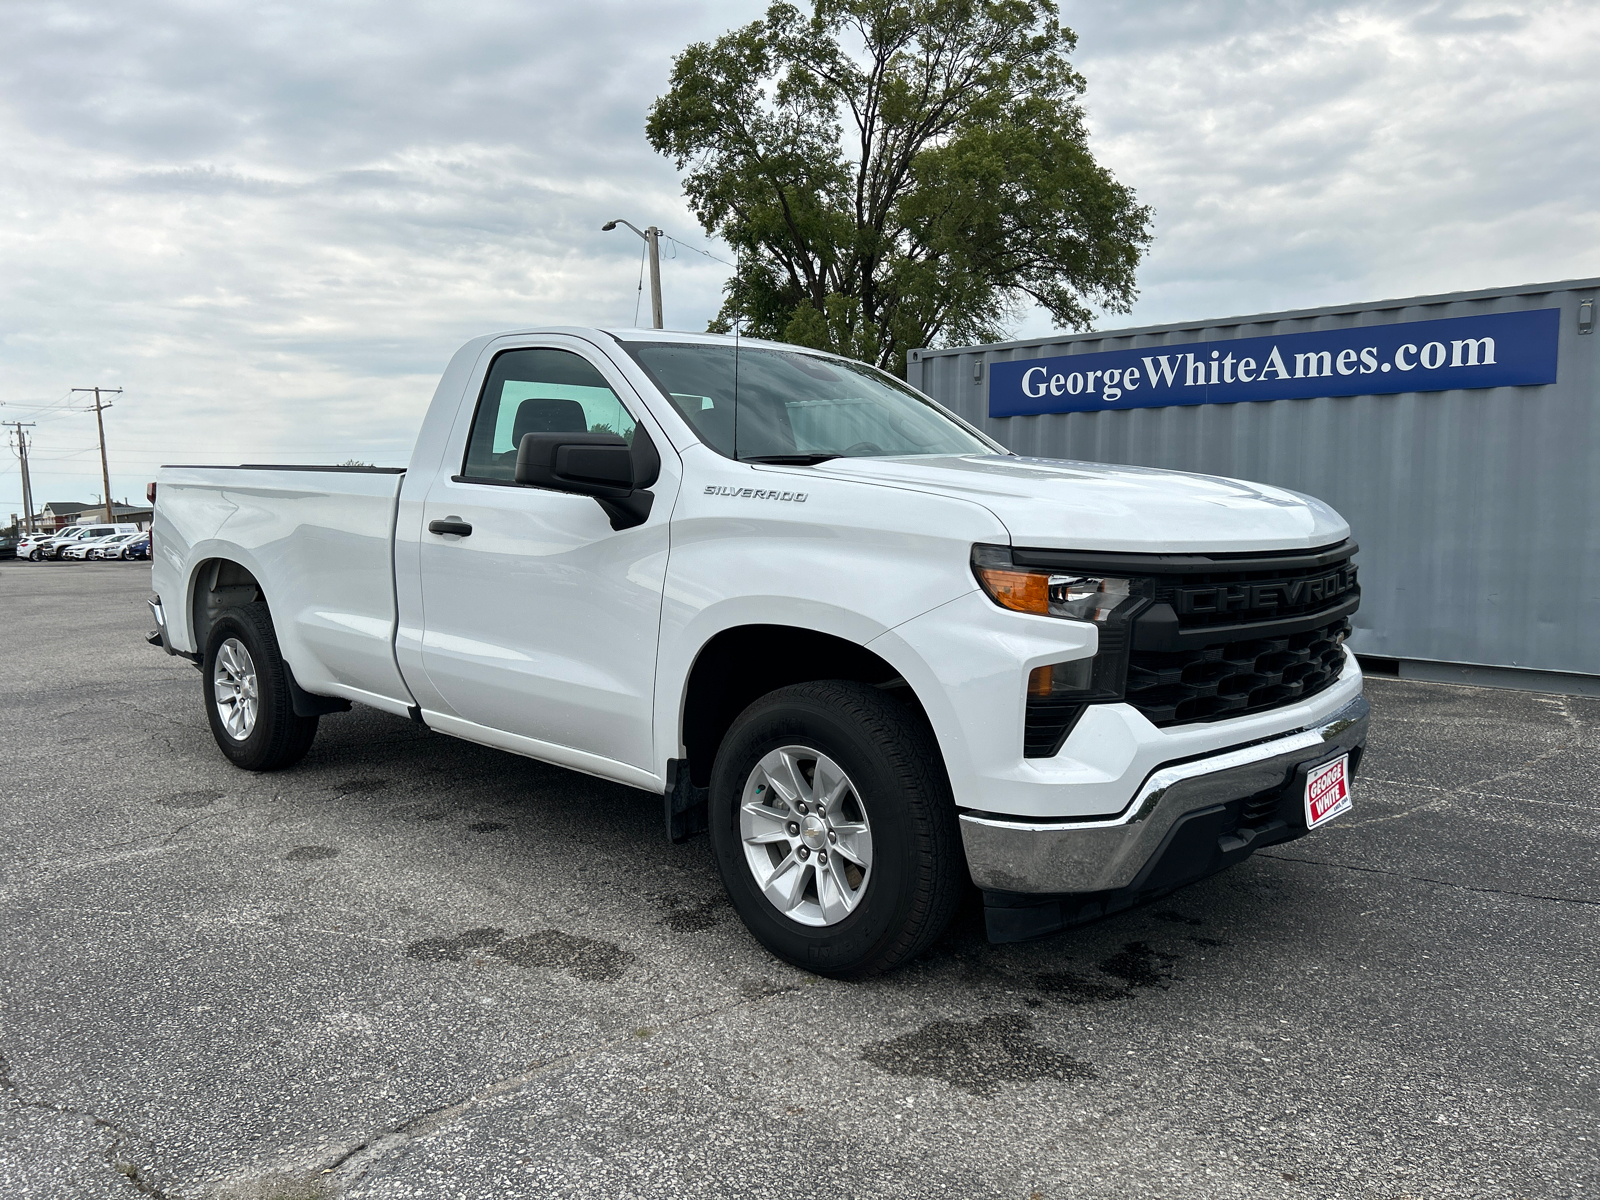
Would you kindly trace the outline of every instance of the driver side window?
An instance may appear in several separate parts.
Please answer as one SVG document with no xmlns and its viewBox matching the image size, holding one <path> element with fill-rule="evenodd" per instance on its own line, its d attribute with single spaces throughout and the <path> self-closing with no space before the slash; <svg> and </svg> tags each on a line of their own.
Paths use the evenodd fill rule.
<svg viewBox="0 0 1600 1200">
<path fill-rule="evenodd" d="M 509 482 L 514 479 L 517 451 L 524 434 L 532 432 L 585 432 L 618 434 L 631 444 L 637 423 L 598 370 L 582 356 L 567 350 L 538 348 L 502 351 L 492 363 L 479 398 L 461 474 L 465 479 Z"/>
</svg>

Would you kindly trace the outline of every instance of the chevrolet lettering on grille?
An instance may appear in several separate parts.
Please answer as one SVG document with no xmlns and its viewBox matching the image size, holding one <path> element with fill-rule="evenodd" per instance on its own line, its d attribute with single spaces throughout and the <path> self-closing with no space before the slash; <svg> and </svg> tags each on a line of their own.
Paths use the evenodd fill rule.
<svg viewBox="0 0 1600 1200">
<path fill-rule="evenodd" d="M 1316 604 L 1333 602 L 1356 586 L 1356 568 L 1347 567 L 1321 576 L 1308 578 L 1181 588 L 1175 590 L 1174 601 L 1178 614 L 1221 613 L 1275 608 L 1281 605 Z"/>
</svg>

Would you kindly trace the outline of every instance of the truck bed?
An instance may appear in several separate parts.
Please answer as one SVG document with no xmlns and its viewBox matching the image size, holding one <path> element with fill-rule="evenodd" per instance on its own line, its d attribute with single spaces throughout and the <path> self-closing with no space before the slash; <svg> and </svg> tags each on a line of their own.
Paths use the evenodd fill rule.
<svg viewBox="0 0 1600 1200">
<path fill-rule="evenodd" d="M 272 608 L 279 644 L 298 684 L 308 692 L 345 698 L 404 713 L 412 703 L 395 662 L 394 525 L 404 468 L 247 464 L 239 466 L 175 466 L 162 469 L 153 568 L 157 592 L 172 596 L 184 563 L 204 559 L 214 542 L 218 555 L 239 562 L 255 576 Z M 170 635 L 177 650 L 196 652 L 192 595 L 182 609 L 168 614 Z"/>
</svg>

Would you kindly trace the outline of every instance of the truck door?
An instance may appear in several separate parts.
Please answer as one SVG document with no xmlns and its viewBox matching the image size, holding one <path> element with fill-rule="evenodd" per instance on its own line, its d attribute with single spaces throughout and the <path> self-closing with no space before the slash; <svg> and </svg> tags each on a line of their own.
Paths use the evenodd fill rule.
<svg viewBox="0 0 1600 1200">
<path fill-rule="evenodd" d="M 638 424 L 623 396 L 638 404 L 627 384 L 600 355 L 579 349 L 535 346 L 500 351 L 488 368 L 463 448 L 458 424 L 453 450 L 425 497 L 419 564 L 423 604 L 422 662 L 430 683 L 459 717 L 480 726 L 659 772 L 652 744 L 654 672 L 668 543 L 667 527 L 678 479 L 676 458 L 663 436 L 654 438 L 664 462 L 651 514 L 644 524 L 617 532 L 595 499 L 515 484 L 517 448 L 524 432 L 612 431 L 632 441 Z M 470 529 L 470 533 L 429 532 L 435 521 Z"/>
</svg>

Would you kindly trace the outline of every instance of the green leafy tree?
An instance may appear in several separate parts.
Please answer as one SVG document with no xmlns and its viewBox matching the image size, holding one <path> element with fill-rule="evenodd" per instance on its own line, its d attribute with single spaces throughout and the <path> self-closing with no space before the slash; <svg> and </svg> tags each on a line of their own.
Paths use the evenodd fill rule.
<svg viewBox="0 0 1600 1200">
<path fill-rule="evenodd" d="M 1059 22 L 1053 0 L 815 0 L 809 17 L 787 2 L 772 3 L 764 18 L 677 55 L 669 91 L 652 105 L 646 128 L 651 144 L 684 171 L 685 192 L 702 226 L 737 250 L 738 266 L 712 330 L 726 332 L 736 323 L 749 334 L 835 351 L 901 372 L 910 347 L 997 341 L 1031 296 L 1063 327 L 1088 328 L 1092 306 L 1126 312 L 1135 294 L 1135 270 L 1149 239 L 1150 210 L 1092 158 L 1079 102 L 1085 82 L 1068 62 L 1077 38 Z"/>
</svg>

